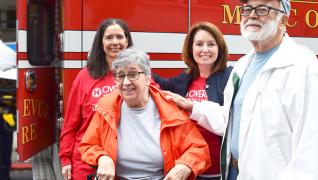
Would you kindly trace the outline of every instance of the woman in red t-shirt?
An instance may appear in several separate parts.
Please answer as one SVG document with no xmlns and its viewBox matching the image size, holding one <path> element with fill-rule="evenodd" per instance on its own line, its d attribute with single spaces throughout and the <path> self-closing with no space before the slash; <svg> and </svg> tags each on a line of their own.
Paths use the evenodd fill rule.
<svg viewBox="0 0 318 180">
<path fill-rule="evenodd" d="M 61 162 L 64 180 L 68 179 L 85 180 L 87 175 L 92 173 L 96 170 L 85 163 L 81 161 L 81 156 L 78 148 L 81 140 L 91 120 L 94 113 L 94 105 L 96 104 L 100 97 L 113 91 L 115 87 L 115 82 L 111 70 L 111 64 L 122 50 L 132 46 L 133 44 L 130 32 L 126 23 L 119 19 L 112 19 L 105 19 L 100 25 L 96 33 L 88 59 L 87 63 L 87 67 L 81 70 L 74 81 L 71 88 L 68 101 L 65 118 L 60 138 L 60 150 L 59 155 Z"/>
<path fill-rule="evenodd" d="M 232 67 L 227 67 L 228 50 L 223 36 L 219 29 L 214 25 L 208 22 L 199 22 L 191 26 L 190 30 L 187 35 L 183 46 L 182 57 L 188 67 L 187 70 L 176 77 L 167 79 L 163 79 L 157 75 L 153 75 L 155 81 L 159 84 L 162 89 L 176 93 L 193 101 L 198 101 L 209 100 L 223 105 L 223 92 L 232 69 Z M 212 180 L 219 180 L 221 175 L 220 172 L 220 147 L 222 138 L 215 132 L 213 133 L 203 128 L 198 126 L 201 133 L 209 145 L 210 153 L 212 162 L 212 166 L 202 174 L 197 177 L 197 179 Z"/>
</svg>

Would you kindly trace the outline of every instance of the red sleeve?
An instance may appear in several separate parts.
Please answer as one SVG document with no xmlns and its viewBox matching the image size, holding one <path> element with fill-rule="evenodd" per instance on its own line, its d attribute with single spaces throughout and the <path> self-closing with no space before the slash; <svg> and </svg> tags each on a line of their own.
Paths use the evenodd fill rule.
<svg viewBox="0 0 318 180">
<path fill-rule="evenodd" d="M 82 122 L 81 111 L 83 101 L 85 94 L 84 88 L 81 84 L 82 81 L 83 83 L 83 75 L 82 77 L 80 72 L 79 74 L 74 81 L 71 88 L 68 100 L 68 104 L 67 105 L 65 118 L 64 120 L 60 138 L 60 148 L 59 155 L 61 162 L 62 166 L 69 165 L 71 164 L 71 160 L 74 146 L 76 138 L 76 134 L 78 131 L 80 127 Z"/>
</svg>

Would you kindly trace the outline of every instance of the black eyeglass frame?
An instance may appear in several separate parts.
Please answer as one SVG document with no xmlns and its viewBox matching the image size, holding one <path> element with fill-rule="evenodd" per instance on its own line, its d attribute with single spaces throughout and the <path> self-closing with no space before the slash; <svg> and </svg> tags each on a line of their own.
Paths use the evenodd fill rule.
<svg viewBox="0 0 318 180">
<path fill-rule="evenodd" d="M 126 77 L 127 77 L 129 81 L 135 81 L 139 79 L 140 74 L 145 74 L 145 72 L 131 71 L 133 72 L 128 72 L 127 74 L 121 73 L 114 73 L 113 75 L 115 80 L 119 82 L 123 82 L 125 78 Z M 132 74 L 133 73 L 137 73 L 135 78 L 130 78 L 132 77 L 128 74 Z M 122 75 L 124 76 L 119 78 L 118 75 L 118 74 Z"/>
<path fill-rule="evenodd" d="M 265 5 L 259 5 L 255 7 L 254 7 L 250 5 L 244 5 L 246 6 L 241 6 L 240 9 L 240 15 L 243 16 L 248 16 L 254 11 L 257 16 L 267 16 L 270 12 L 270 10 L 273 10 L 286 14 L 286 12 L 282 10 L 269 6 Z M 263 7 L 267 8 L 267 14 L 258 14 L 258 13 L 257 9 L 261 7 Z M 251 9 L 251 10 L 249 14 L 242 14 L 242 9 L 248 7 Z"/>
</svg>

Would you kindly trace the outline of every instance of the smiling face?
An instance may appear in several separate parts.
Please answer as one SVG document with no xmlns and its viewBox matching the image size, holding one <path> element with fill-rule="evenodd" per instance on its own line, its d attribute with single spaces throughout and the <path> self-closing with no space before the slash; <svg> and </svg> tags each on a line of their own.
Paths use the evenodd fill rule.
<svg viewBox="0 0 318 180">
<path fill-rule="evenodd" d="M 119 25 L 115 24 L 107 27 L 104 32 L 103 39 L 103 48 L 104 50 L 109 63 L 110 63 L 115 59 L 116 59 L 118 55 L 122 50 L 127 48 L 128 44 L 128 41 L 124 33 L 124 31 Z"/>
<path fill-rule="evenodd" d="M 145 74 L 139 66 L 135 64 L 130 64 L 132 65 L 127 65 L 127 67 L 118 67 L 118 68 L 115 73 L 115 76 L 122 77 L 124 76 L 124 79 L 122 81 L 116 80 L 116 86 L 119 92 L 123 99 L 130 108 L 140 108 L 144 107 L 147 103 L 149 98 L 149 91 L 150 77 L 146 76 Z M 139 77 L 136 79 L 132 76 L 135 80 L 129 80 L 128 76 L 126 75 L 133 72 L 139 72 L 137 76 Z"/>
<path fill-rule="evenodd" d="M 219 49 L 215 39 L 210 33 L 204 30 L 198 30 L 194 37 L 192 48 L 193 50 L 193 55 L 194 59 L 198 65 L 199 69 L 203 67 L 207 67 L 210 68 L 217 59 L 218 57 L 218 49 Z"/>
<path fill-rule="evenodd" d="M 242 16 L 241 21 L 241 33 L 243 36 L 251 41 L 262 41 L 270 38 L 275 36 L 278 32 L 279 28 L 279 24 L 283 15 L 283 14 L 273 10 L 270 10 L 268 15 L 264 16 L 257 16 L 255 13 L 255 9 L 250 15 L 246 16 Z M 249 5 L 253 7 L 255 7 L 261 5 L 265 5 L 276 8 L 276 9 L 280 9 L 280 6 L 279 1 L 275 0 L 251 0 L 244 4 L 245 5 Z"/>
</svg>

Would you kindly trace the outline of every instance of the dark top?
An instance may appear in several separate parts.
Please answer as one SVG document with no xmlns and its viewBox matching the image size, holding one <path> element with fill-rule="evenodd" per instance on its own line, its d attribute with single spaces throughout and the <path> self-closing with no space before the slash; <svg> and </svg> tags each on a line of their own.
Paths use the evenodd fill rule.
<svg viewBox="0 0 318 180">
<path fill-rule="evenodd" d="M 228 67 L 224 70 L 219 72 L 217 72 L 209 76 L 206 81 L 206 85 L 205 89 L 208 97 L 208 100 L 223 105 L 223 92 L 233 67 Z M 162 78 L 156 74 L 153 74 L 153 79 L 154 79 L 156 83 L 158 83 L 161 89 L 170 91 L 178 94 L 184 97 L 186 96 L 189 87 L 194 78 L 192 74 L 187 74 L 184 72 L 173 78 Z"/>
</svg>

